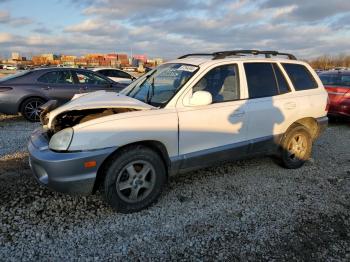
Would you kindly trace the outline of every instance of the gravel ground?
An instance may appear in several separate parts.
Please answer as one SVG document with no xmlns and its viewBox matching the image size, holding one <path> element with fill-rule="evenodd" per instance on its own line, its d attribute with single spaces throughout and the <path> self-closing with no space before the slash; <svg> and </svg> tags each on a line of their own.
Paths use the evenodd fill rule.
<svg viewBox="0 0 350 262">
<path fill-rule="evenodd" d="M 350 126 L 345 123 L 332 124 L 314 147 L 313 158 L 300 170 L 286 170 L 275 164 L 272 158 L 253 159 L 232 163 L 173 177 L 159 202 L 149 209 L 133 214 L 126 215 L 115 213 L 104 203 L 100 194 L 87 197 L 72 197 L 53 192 L 37 185 L 28 168 L 25 147 L 29 132 L 38 125 L 27 123 L 19 117 L 0 117 L 0 213 L 0 261 L 22 261 L 45 260 L 55 261 L 84 260 L 224 260 L 230 261 L 249 260 L 261 260 L 278 261 L 283 260 L 310 261 L 329 260 L 350 261 Z"/>
</svg>

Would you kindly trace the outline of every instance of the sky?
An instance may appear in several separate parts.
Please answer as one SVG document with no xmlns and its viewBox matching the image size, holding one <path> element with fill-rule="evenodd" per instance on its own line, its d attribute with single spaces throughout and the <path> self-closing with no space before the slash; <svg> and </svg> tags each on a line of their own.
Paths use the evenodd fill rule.
<svg viewBox="0 0 350 262">
<path fill-rule="evenodd" d="M 275 50 L 294 53 L 299 57 L 308 59 L 326 54 L 331 55 L 350 54 L 350 0 L 319 0 L 315 1 L 295 0 L 230 0 L 113 0 L 0 0 L 0 57 L 6 57 L 12 52 L 18 52 L 27 56 L 43 53 L 82 55 L 88 53 L 109 53 L 116 52 L 140 54 L 171 59 L 186 53 L 218 51 L 240 49 Z"/>
</svg>

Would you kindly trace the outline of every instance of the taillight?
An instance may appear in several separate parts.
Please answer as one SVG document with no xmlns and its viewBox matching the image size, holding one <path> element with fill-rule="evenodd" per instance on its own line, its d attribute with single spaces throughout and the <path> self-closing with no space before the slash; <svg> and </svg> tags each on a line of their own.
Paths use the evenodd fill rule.
<svg viewBox="0 0 350 262">
<path fill-rule="evenodd" d="M 326 111 L 328 112 L 330 107 L 330 100 L 328 96 L 327 97 L 327 102 L 325 110 Z"/>
<path fill-rule="evenodd" d="M 345 98 L 350 98 L 350 91 L 346 93 L 344 95 Z"/>
<path fill-rule="evenodd" d="M 12 87 L 0 87 L 0 92 L 2 92 L 9 91 L 13 89 Z"/>
</svg>

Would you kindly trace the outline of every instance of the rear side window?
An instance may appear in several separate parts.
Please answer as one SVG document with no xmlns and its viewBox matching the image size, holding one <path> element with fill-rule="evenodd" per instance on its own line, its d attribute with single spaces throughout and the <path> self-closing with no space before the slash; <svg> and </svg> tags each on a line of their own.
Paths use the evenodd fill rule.
<svg viewBox="0 0 350 262">
<path fill-rule="evenodd" d="M 257 98 L 274 96 L 279 94 L 278 88 L 273 67 L 271 63 L 245 63 L 244 66 L 248 85 L 249 95 L 250 98 Z"/>
<path fill-rule="evenodd" d="M 318 86 L 316 81 L 311 74 L 308 69 L 304 66 L 299 64 L 294 64 L 284 63 L 282 64 L 288 75 L 293 84 L 296 91 L 306 90 L 311 89 L 317 88 Z"/>
</svg>

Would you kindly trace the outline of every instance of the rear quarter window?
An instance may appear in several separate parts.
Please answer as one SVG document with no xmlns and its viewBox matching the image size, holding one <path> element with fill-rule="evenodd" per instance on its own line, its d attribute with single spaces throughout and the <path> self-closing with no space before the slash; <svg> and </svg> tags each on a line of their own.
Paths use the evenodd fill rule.
<svg viewBox="0 0 350 262">
<path fill-rule="evenodd" d="M 303 65 L 297 64 L 284 63 L 282 64 L 290 79 L 291 80 L 296 91 L 299 91 L 313 89 L 318 88 L 318 85 L 316 81 L 309 70 Z"/>
</svg>

